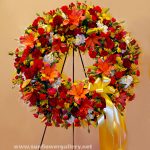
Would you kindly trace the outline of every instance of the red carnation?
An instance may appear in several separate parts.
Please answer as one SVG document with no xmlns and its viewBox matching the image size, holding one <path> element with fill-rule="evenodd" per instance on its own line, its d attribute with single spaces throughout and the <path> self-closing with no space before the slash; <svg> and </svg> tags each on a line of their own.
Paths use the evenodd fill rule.
<svg viewBox="0 0 150 150">
<path fill-rule="evenodd" d="M 83 52 L 87 51 L 86 50 L 86 47 L 84 46 L 79 46 L 79 49 Z"/>
<path fill-rule="evenodd" d="M 54 96 L 56 93 L 57 92 L 55 88 L 50 88 L 47 90 L 49 95 L 52 96 Z"/>
<path fill-rule="evenodd" d="M 113 49 L 115 45 L 113 41 L 109 38 L 108 39 L 107 37 L 106 42 L 105 44 L 106 48 L 111 49 Z"/>
<path fill-rule="evenodd" d="M 43 20 L 41 21 L 44 21 L 44 18 L 40 17 L 37 18 L 37 20 L 36 18 L 32 24 L 32 26 L 37 27 L 39 22 L 39 21 Z"/>
<path fill-rule="evenodd" d="M 123 42 L 119 44 L 119 48 L 123 50 L 127 50 L 126 49 L 127 46 L 125 42 Z"/>
<path fill-rule="evenodd" d="M 32 57 L 36 59 L 38 59 L 41 55 L 41 54 L 40 50 L 36 49 L 34 49 L 34 51 L 32 53 Z"/>
<path fill-rule="evenodd" d="M 103 49 L 100 53 L 101 56 L 107 56 L 108 54 L 108 52 L 104 50 Z"/>
<path fill-rule="evenodd" d="M 93 76 L 89 76 L 89 82 L 94 83 L 95 81 L 94 77 Z"/>
<path fill-rule="evenodd" d="M 69 15 L 71 11 L 69 10 L 68 6 L 62 6 L 61 9 L 64 13 Z"/>
<path fill-rule="evenodd" d="M 42 28 L 38 28 L 38 32 L 40 35 L 44 34 L 45 30 Z"/>
<path fill-rule="evenodd" d="M 53 20 L 53 25 L 55 26 L 59 25 L 58 26 L 62 24 L 63 22 L 63 18 L 60 16 L 58 15 L 54 17 Z"/>
<path fill-rule="evenodd" d="M 97 54 L 97 52 L 93 50 L 89 50 L 89 56 L 92 58 L 96 58 Z"/>
<path fill-rule="evenodd" d="M 129 69 L 130 69 L 131 65 L 131 61 L 127 58 L 123 60 L 123 66 Z"/>
<path fill-rule="evenodd" d="M 112 78 L 111 76 L 111 80 L 110 84 L 113 85 L 116 83 L 116 80 L 114 76 Z"/>
<path fill-rule="evenodd" d="M 39 94 L 40 101 L 41 100 L 45 100 L 47 98 L 46 94 L 41 93 L 42 94 Z"/>
<path fill-rule="evenodd" d="M 48 44 L 48 39 L 44 37 L 40 37 L 39 40 L 41 44 L 42 48 L 43 47 Z"/>
<path fill-rule="evenodd" d="M 123 76 L 124 76 L 125 71 L 124 73 L 124 71 L 119 71 L 115 73 L 115 77 L 118 79 L 119 79 Z"/>
<path fill-rule="evenodd" d="M 98 12 L 101 13 L 102 11 L 101 7 L 97 6 L 96 5 L 93 9 Z"/>
</svg>

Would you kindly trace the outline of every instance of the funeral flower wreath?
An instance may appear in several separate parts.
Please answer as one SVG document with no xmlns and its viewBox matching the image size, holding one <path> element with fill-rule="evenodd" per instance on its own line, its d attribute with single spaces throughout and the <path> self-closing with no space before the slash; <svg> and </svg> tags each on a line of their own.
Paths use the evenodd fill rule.
<svg viewBox="0 0 150 150">
<path fill-rule="evenodd" d="M 34 109 L 34 116 L 37 118 L 41 118 L 44 123 L 48 126 L 61 126 L 67 128 L 74 123 L 75 126 L 96 125 L 99 117 L 104 113 L 104 109 L 106 106 L 106 98 L 110 99 L 116 108 L 122 112 L 125 108 L 127 102 L 132 100 L 135 96 L 133 88 L 138 81 L 138 77 L 140 74 L 138 66 L 138 58 L 140 53 L 140 49 L 136 41 L 131 37 L 129 33 L 124 30 L 121 23 L 116 21 L 116 19 L 111 16 L 108 9 L 97 6 L 90 6 L 86 4 L 77 2 L 76 4 L 72 3 L 68 6 L 63 6 L 60 8 L 48 12 L 44 12 L 42 16 L 38 15 L 31 25 L 25 30 L 25 34 L 20 37 L 20 46 L 15 51 L 15 61 L 14 65 L 17 73 L 12 83 L 19 85 L 23 101 Z M 89 57 L 95 60 L 93 66 L 86 66 L 86 72 L 87 78 L 81 81 L 74 82 L 74 84 L 69 76 L 68 79 L 63 78 L 62 72 L 57 67 L 67 54 L 74 50 L 74 51 L 79 51 L 81 54 L 88 53 Z"/>
</svg>

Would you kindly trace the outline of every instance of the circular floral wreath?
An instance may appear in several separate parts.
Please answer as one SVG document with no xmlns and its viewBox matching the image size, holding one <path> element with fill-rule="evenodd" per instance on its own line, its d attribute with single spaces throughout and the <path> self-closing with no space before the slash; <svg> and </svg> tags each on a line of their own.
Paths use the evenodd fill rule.
<svg viewBox="0 0 150 150">
<path fill-rule="evenodd" d="M 45 13 L 41 16 L 39 15 L 25 31 L 24 35 L 20 37 L 20 46 L 16 49 L 15 54 L 16 56 L 14 65 L 17 71 L 17 74 L 13 80 L 13 83 L 20 85 L 20 90 L 22 94 L 22 98 L 29 106 L 33 107 L 35 111 L 34 116 L 37 118 L 41 118 L 43 122 L 45 122 L 47 126 L 55 125 L 56 127 L 61 126 L 66 128 L 73 124 L 77 126 L 96 124 L 100 115 L 104 113 L 104 109 L 106 106 L 106 97 L 110 99 L 117 108 L 122 112 L 125 108 L 127 101 L 131 101 L 135 95 L 133 89 L 134 85 L 139 81 L 137 77 L 140 73 L 138 67 L 138 58 L 141 50 L 135 40 L 131 38 L 129 33 L 125 31 L 119 22 L 108 13 L 108 9 L 105 9 L 98 6 L 90 6 L 79 2 L 76 4 L 72 3 L 68 6 L 63 6 L 60 8 Z M 72 50 L 82 53 L 88 52 L 90 58 L 94 59 L 94 64 L 86 69 L 87 79 L 73 83 L 70 78 L 66 79 L 63 78 L 60 71 L 57 66 L 67 53 Z"/>
</svg>

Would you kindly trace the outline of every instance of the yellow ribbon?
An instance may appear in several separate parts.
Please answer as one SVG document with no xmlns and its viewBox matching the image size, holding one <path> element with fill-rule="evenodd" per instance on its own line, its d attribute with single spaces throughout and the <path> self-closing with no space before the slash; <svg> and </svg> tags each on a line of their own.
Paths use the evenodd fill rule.
<svg viewBox="0 0 150 150">
<path fill-rule="evenodd" d="M 95 79 L 97 80 L 93 83 L 95 84 L 89 83 L 88 89 L 91 91 L 96 91 L 97 93 L 101 93 L 101 95 L 105 98 L 106 102 L 106 107 L 104 110 L 106 116 L 106 120 L 104 116 L 103 114 L 98 120 L 99 130 L 99 134 L 100 140 L 99 138 L 100 146 L 100 150 L 126 150 L 127 136 L 126 128 L 125 117 L 120 114 L 112 102 L 107 94 L 111 94 L 115 93 L 115 89 L 111 86 L 109 86 L 111 80 L 107 77 L 103 76 L 101 80 L 101 78 Z"/>
</svg>

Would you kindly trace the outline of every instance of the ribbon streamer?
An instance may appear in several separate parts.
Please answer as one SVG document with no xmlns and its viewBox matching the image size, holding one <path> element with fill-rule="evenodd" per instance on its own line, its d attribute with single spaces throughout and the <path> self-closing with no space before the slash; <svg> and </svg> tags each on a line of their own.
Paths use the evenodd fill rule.
<svg viewBox="0 0 150 150">
<path fill-rule="evenodd" d="M 105 76 L 101 77 L 103 78 L 97 78 L 93 85 L 92 83 L 89 83 L 88 88 L 91 91 L 96 91 L 96 92 L 101 94 L 101 96 L 105 98 L 106 102 L 106 108 L 104 109 L 105 115 L 106 116 L 102 115 L 99 119 L 98 121 L 99 129 L 99 136 L 100 150 L 126 150 L 127 136 L 126 125 L 125 121 L 125 117 L 120 114 L 112 102 L 107 94 L 113 94 L 115 93 L 115 89 L 111 86 L 109 86 L 111 79 Z"/>
</svg>

